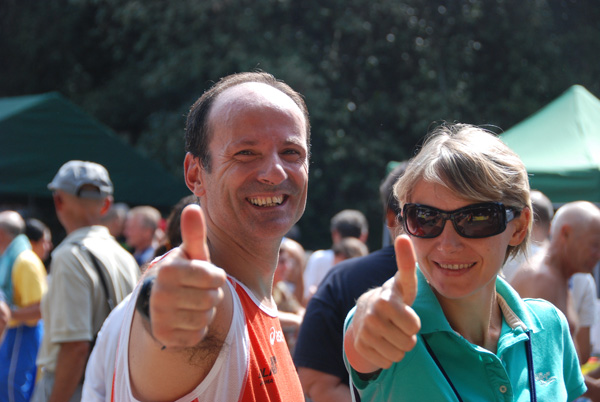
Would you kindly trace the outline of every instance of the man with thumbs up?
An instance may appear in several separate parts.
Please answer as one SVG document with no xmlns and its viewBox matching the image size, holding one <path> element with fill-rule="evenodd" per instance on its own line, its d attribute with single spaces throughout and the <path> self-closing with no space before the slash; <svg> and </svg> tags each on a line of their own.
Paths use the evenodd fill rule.
<svg viewBox="0 0 600 402">
<path fill-rule="evenodd" d="M 134 292 L 125 312 L 116 355 L 115 373 L 106 381 L 113 381 L 112 398 L 116 401 L 152 400 L 221 401 L 305 401 L 277 316 L 277 309 L 271 295 L 273 278 L 282 237 L 303 215 L 307 194 L 310 128 L 306 106 L 301 96 L 287 85 L 267 73 L 242 73 L 223 78 L 210 89 L 192 106 L 187 120 L 184 171 L 187 186 L 199 199 L 201 206 L 189 206 L 182 212 L 181 223 L 182 245 L 166 255 L 150 268 L 143 282 Z"/>
</svg>

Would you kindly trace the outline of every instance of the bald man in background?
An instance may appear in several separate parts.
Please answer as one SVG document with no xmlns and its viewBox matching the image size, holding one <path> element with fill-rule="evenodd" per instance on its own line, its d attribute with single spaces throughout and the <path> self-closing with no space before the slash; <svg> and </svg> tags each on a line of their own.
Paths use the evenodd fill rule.
<svg viewBox="0 0 600 402">
<path fill-rule="evenodd" d="M 510 283 L 523 298 L 540 298 L 551 302 L 565 314 L 569 323 L 581 363 L 585 363 L 589 356 L 590 344 L 589 327 L 580 327 L 577 313 L 569 285 L 570 278 L 577 273 L 591 273 L 595 265 L 600 259 L 600 209 L 590 202 L 584 201 L 576 201 L 564 205 L 558 209 L 552 221 L 549 244 L 518 271 Z M 586 376 L 586 384 L 589 390 L 583 395 L 600 401 L 600 384 L 596 385 L 590 378 Z"/>
</svg>

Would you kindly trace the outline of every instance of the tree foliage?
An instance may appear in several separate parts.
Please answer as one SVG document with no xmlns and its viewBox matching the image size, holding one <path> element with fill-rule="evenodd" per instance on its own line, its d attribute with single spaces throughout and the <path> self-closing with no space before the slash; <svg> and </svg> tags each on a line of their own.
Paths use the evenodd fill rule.
<svg viewBox="0 0 600 402">
<path fill-rule="evenodd" d="M 217 78 L 235 72 L 261 69 L 272 73 L 305 95 L 311 114 L 313 142 L 308 206 L 300 224 L 306 248 L 329 246 L 329 218 L 344 207 L 362 210 L 369 217 L 373 249 L 379 246 L 382 220 L 377 190 L 389 160 L 408 159 L 433 122 L 443 120 L 492 125 L 506 130 L 559 95 L 572 84 L 581 84 L 599 96 L 600 5 L 585 1 L 458 0 L 454 1 L 338 0 L 321 1 L 266 0 L 259 2 L 244 0 L 163 1 L 159 0 L 6 0 L 0 6 L 0 97 L 58 90 L 125 137 L 131 144 L 180 175 L 186 109 Z"/>
</svg>

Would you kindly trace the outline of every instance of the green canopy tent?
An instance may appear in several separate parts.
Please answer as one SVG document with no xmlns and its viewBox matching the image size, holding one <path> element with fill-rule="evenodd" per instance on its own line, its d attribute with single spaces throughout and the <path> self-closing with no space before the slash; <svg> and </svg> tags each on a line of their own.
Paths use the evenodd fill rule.
<svg viewBox="0 0 600 402">
<path fill-rule="evenodd" d="M 531 188 L 543 192 L 555 203 L 562 203 L 577 200 L 585 200 L 593 202 L 600 202 L 600 101 L 580 85 L 574 85 L 552 102 L 528 118 L 501 135 L 501 139 L 521 157 L 530 175 Z"/>
<path fill-rule="evenodd" d="M 175 177 L 156 162 L 144 156 L 116 136 L 112 130 L 97 121 L 58 93 L 53 92 L 44 94 L 6 98 L 0 98 L 0 198 L 20 196 L 43 198 L 52 196 L 47 186 L 62 164 L 73 159 L 92 161 L 102 164 L 107 168 L 114 184 L 114 195 L 115 201 L 136 205 L 143 204 L 168 209 L 189 192 L 182 179 Z"/>
</svg>

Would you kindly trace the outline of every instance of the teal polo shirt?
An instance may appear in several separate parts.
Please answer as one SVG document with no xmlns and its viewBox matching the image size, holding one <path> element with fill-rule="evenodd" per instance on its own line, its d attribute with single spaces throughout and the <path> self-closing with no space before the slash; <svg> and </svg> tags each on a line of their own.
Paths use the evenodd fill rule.
<svg viewBox="0 0 600 402">
<path fill-rule="evenodd" d="M 351 369 L 344 354 L 345 365 L 351 374 L 351 380 L 359 391 L 362 401 L 458 401 L 453 390 L 428 352 L 421 336 L 425 338 L 459 394 L 464 401 L 524 401 L 530 401 L 530 392 L 526 351 L 527 329 L 532 331 L 533 366 L 538 401 L 572 401 L 586 391 L 578 360 L 565 316 L 549 302 L 539 299 L 522 299 L 501 277 L 496 278 L 496 287 L 503 316 L 502 327 L 496 354 L 468 341 L 452 329 L 445 317 L 437 299 L 421 272 L 417 269 L 418 283 L 418 295 L 412 307 L 421 319 L 421 328 L 415 348 L 406 354 L 403 360 L 366 381 L 361 380 L 355 371 Z M 345 330 L 351 321 L 355 311 L 355 307 L 346 317 Z"/>
</svg>

